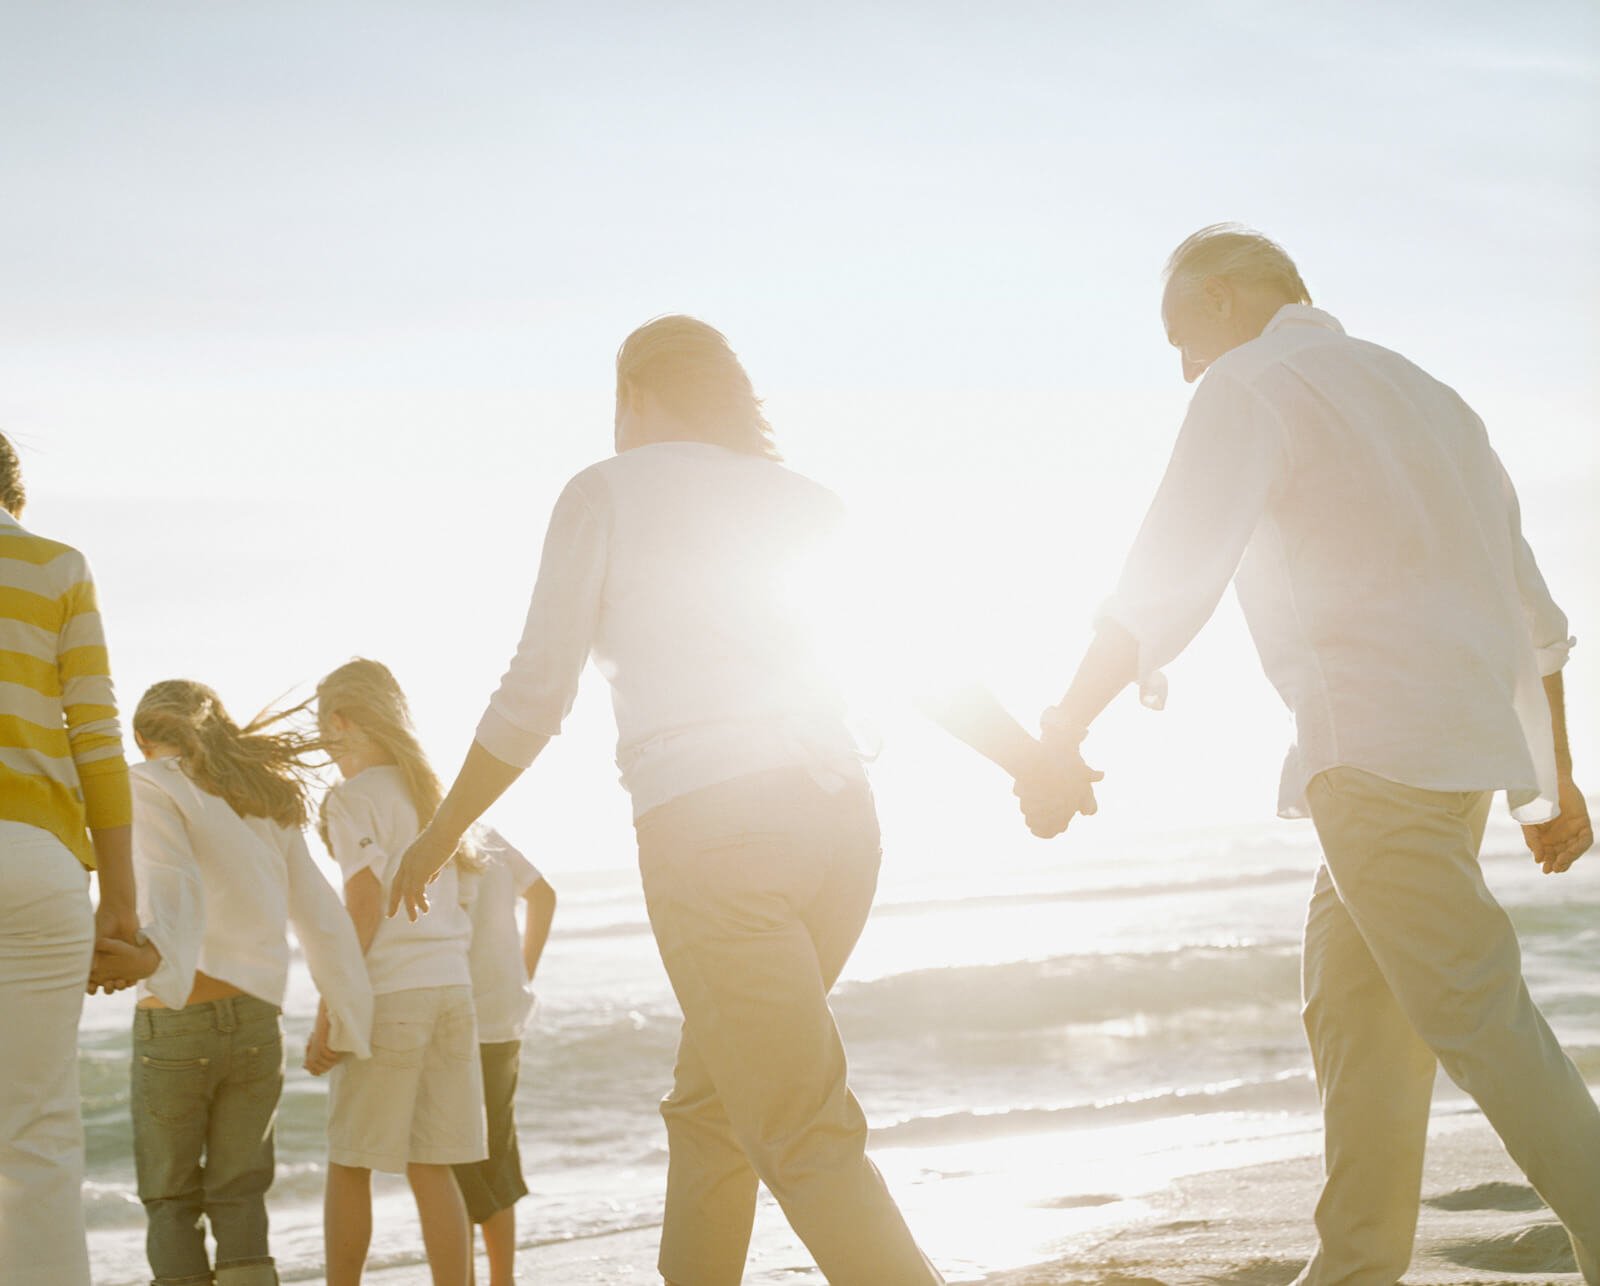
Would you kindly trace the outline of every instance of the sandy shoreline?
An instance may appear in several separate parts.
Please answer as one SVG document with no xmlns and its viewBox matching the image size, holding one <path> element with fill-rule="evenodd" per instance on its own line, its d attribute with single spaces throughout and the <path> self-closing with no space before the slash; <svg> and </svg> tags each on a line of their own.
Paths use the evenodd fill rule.
<svg viewBox="0 0 1600 1286">
<path fill-rule="evenodd" d="M 1283 1286 L 1293 1280 L 1313 1246 L 1312 1213 L 1320 1181 L 1320 1159 L 1306 1156 L 1190 1175 L 1154 1193 L 1125 1197 L 1103 1194 L 1062 1193 L 1053 1205 L 1100 1204 L 1106 1217 L 1096 1228 L 1061 1242 L 1050 1261 L 980 1279 L 986 1286 Z M 1512 1282 L 1581 1286 L 1564 1233 L 1520 1175 L 1481 1116 L 1472 1113 L 1438 1117 L 1432 1127 L 1416 1253 L 1406 1281 L 1411 1286 L 1462 1286 Z M 560 1286 L 658 1282 L 652 1271 L 658 1230 L 646 1227 L 584 1240 L 532 1246 L 521 1251 L 519 1265 L 523 1281 Z M 409 1264 L 370 1271 L 367 1278 L 380 1286 L 428 1286 L 425 1266 Z M 820 1276 L 807 1275 L 789 1280 L 820 1283 Z"/>
</svg>

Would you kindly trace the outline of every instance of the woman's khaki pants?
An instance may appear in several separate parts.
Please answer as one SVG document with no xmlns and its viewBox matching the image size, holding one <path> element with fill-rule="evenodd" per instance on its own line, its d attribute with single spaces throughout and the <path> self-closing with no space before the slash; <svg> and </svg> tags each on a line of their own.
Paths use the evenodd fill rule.
<svg viewBox="0 0 1600 1286">
<path fill-rule="evenodd" d="M 1586 1282 L 1600 1283 L 1600 1114 L 1580 1074 L 1561 1049 L 1522 981 L 1519 948 L 1510 920 L 1485 885 L 1477 860 L 1491 795 L 1483 792 L 1443 793 L 1402 786 L 1356 769 L 1337 768 L 1316 776 L 1307 793 L 1324 854 L 1308 911 L 1303 958 L 1304 1017 L 1324 1109 L 1326 1182 L 1315 1214 L 1320 1248 L 1298 1281 L 1305 1286 L 1391 1286 L 1409 1266 L 1417 1220 L 1424 1150 L 1436 1063 L 1476 1101 L 1532 1184 L 1569 1231 Z"/>
<path fill-rule="evenodd" d="M 81 1190 L 84 1171 L 84 1143 L 77 1065 L 77 1033 L 94 944 L 87 871 L 59 840 L 44 830 L 16 822 L 0 821 L 0 1001 L 0 1282 L 7 1286 L 87 1286 L 90 1281 Z"/>
<path fill-rule="evenodd" d="M 829 793 L 798 768 L 747 776 L 683 796 L 648 812 L 637 823 L 641 868 L 651 924 L 685 1019 L 672 1090 L 661 1106 L 669 1140 L 669 1175 L 659 1267 L 675 1286 L 736 1286 L 742 1279 L 759 1180 L 765 1183 L 832 1286 L 926 1286 L 943 1280 L 917 1247 L 877 1170 L 865 1155 L 867 1122 L 846 1081 L 846 1058 L 826 997 L 862 930 L 875 889 L 880 853 L 874 806 L 864 780 Z"/>
</svg>

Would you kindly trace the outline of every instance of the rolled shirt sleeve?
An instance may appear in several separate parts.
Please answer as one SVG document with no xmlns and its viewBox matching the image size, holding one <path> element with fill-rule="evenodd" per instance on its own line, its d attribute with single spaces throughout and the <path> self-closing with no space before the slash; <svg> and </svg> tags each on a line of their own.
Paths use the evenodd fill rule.
<svg viewBox="0 0 1600 1286">
<path fill-rule="evenodd" d="M 599 482 L 581 475 L 566 486 L 553 509 L 522 637 L 512 661 L 477 728 L 476 741 L 498 760 L 525 769 L 545 739 L 557 734 L 571 706 L 595 636 L 608 553 L 608 501 Z"/>
<path fill-rule="evenodd" d="M 1256 392 L 1219 369 L 1206 376 L 1191 402 L 1164 477 L 1127 558 L 1113 596 L 1101 606 L 1095 623 L 1114 622 L 1134 637 L 1138 647 L 1138 680 L 1145 703 L 1159 708 L 1165 698 L 1165 680 L 1158 671 L 1179 655 L 1210 618 L 1233 576 L 1269 502 L 1283 482 L 1288 470 L 1287 438 L 1278 417 Z"/>
<path fill-rule="evenodd" d="M 193 988 L 205 926 L 205 910 L 200 877 L 185 821 L 174 801 L 153 781 L 141 774 L 133 778 L 134 852 L 140 919 L 143 931 L 161 954 L 161 964 L 143 985 L 168 1008 L 183 1009 Z"/>
<path fill-rule="evenodd" d="M 1560 671 L 1565 665 L 1576 639 L 1568 634 L 1569 624 L 1567 616 L 1553 599 L 1521 527 L 1520 504 L 1514 485 L 1503 465 L 1496 456 L 1506 505 L 1514 572 L 1518 593 L 1528 625 L 1540 676 L 1545 677 Z"/>
<path fill-rule="evenodd" d="M 285 855 L 288 884 L 288 912 L 314 982 L 330 1014 L 330 1047 L 361 1058 L 370 1057 L 370 1037 L 373 1012 L 373 993 L 362 952 L 351 920 L 337 895 L 311 859 L 303 834 L 297 830 L 288 833 Z"/>
</svg>

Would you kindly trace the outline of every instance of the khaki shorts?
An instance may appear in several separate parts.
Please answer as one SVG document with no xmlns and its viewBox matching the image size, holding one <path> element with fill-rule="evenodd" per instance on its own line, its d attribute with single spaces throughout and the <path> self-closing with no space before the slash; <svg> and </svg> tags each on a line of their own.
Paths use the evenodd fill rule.
<svg viewBox="0 0 1600 1286">
<path fill-rule="evenodd" d="M 371 1059 L 341 1061 L 331 1073 L 329 1117 L 329 1159 L 333 1164 L 403 1174 L 408 1163 L 450 1165 L 481 1160 L 487 1157 L 483 1084 L 471 991 L 465 985 L 404 990 L 375 996 Z"/>
</svg>

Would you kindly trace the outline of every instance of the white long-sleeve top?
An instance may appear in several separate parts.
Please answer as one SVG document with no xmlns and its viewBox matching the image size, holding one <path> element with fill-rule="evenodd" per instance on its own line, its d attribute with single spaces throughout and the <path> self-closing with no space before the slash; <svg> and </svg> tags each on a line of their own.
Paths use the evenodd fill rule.
<svg viewBox="0 0 1600 1286">
<path fill-rule="evenodd" d="M 795 582 L 807 562 L 828 541 L 844 512 L 833 492 L 771 460 L 700 442 L 674 441 L 635 448 L 587 468 L 570 481 L 554 507 L 521 643 L 477 730 L 476 741 L 503 762 L 526 767 L 542 737 L 556 735 L 575 695 L 580 672 L 591 653 L 611 687 L 618 732 L 617 763 L 636 817 L 674 797 L 742 775 L 795 765 L 831 775 L 861 771 L 839 693 L 815 644 L 813 625 Z"/>
<path fill-rule="evenodd" d="M 1478 417 L 1455 392 L 1391 350 L 1347 336 L 1335 318 L 1307 305 L 1282 307 L 1261 335 L 1214 362 L 1195 393 L 1167 471 L 1102 616 L 1124 627 L 1138 643 L 1140 678 L 1150 704 L 1159 702 L 1160 668 L 1179 654 L 1207 620 L 1232 579 L 1266 673 L 1295 716 L 1297 736 L 1281 775 L 1279 812 L 1304 816 L 1304 787 L 1315 774 L 1337 765 L 1359 768 L 1402 784 L 1442 791 L 1505 789 L 1514 815 L 1527 824 L 1555 816 L 1556 777 L 1551 719 L 1540 677 L 1562 668 L 1573 641 L 1522 534 L 1516 495 Z"/>
<path fill-rule="evenodd" d="M 310 857 L 302 832 L 267 819 L 239 816 L 225 800 L 201 789 L 184 773 L 178 758 L 161 758 L 133 766 L 134 848 L 141 924 L 163 957 L 159 969 L 139 986 L 140 996 L 153 995 L 171 1009 L 185 1006 L 198 971 L 280 1007 L 287 987 L 290 953 L 286 927 L 293 925 L 315 984 L 330 1008 L 330 1047 L 368 1058 L 374 996 L 352 923 L 339 898 Z"/>
</svg>

